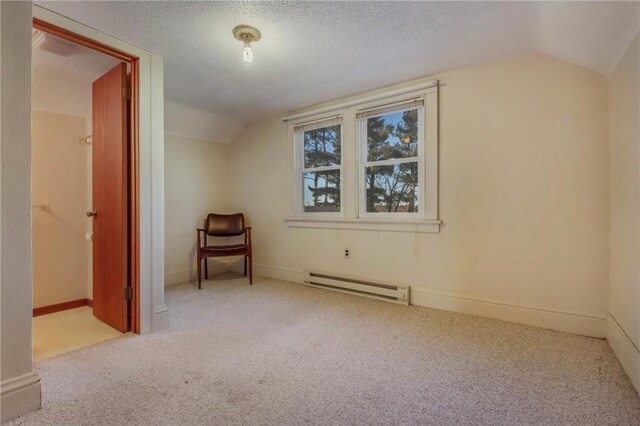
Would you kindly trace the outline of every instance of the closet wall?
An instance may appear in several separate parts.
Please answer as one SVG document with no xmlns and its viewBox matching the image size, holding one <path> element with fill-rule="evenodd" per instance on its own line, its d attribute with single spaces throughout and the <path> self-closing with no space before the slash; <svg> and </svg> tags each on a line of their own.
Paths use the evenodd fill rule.
<svg viewBox="0 0 640 426">
<path fill-rule="evenodd" d="M 86 228 L 87 184 L 87 146 L 78 142 L 87 134 L 87 119 L 40 111 L 33 111 L 32 118 L 32 204 L 33 286 L 34 308 L 75 300 L 87 298 L 88 254 L 85 236 Z"/>
</svg>

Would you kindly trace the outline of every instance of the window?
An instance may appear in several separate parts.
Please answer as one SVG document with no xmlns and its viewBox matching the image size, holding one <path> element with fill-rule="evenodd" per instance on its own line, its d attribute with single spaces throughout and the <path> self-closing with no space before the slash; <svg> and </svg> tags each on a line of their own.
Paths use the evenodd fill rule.
<svg viewBox="0 0 640 426">
<path fill-rule="evenodd" d="M 297 151 L 301 157 L 297 160 L 300 165 L 297 175 L 300 187 L 299 198 L 302 207 L 299 213 L 337 214 L 341 213 L 342 175 L 342 158 L 341 151 L 342 129 L 341 120 L 337 118 L 332 120 L 325 120 L 296 127 L 295 131 Z"/>
<path fill-rule="evenodd" d="M 439 232 L 438 203 L 438 82 L 431 82 L 391 92 L 353 100 L 333 108 L 329 107 L 296 115 L 285 119 L 289 124 L 289 133 L 294 142 L 295 164 L 295 180 L 294 217 L 284 219 L 288 226 L 338 229 L 364 229 L 406 232 Z"/>
<path fill-rule="evenodd" d="M 357 113 L 359 146 L 361 154 L 360 197 L 361 202 L 360 207 L 361 216 L 389 216 L 393 215 L 408 216 L 420 216 L 423 210 L 421 206 L 424 197 L 420 194 L 423 166 L 422 156 L 424 138 L 422 130 L 424 126 L 424 108 L 422 99 Z"/>
</svg>

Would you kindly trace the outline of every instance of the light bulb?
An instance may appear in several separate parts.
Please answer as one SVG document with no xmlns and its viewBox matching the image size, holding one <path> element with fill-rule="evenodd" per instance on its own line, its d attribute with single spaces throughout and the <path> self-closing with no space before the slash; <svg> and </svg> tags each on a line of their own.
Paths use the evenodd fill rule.
<svg viewBox="0 0 640 426">
<path fill-rule="evenodd" d="M 251 47 L 250 42 L 246 41 L 244 45 L 243 52 L 243 60 L 248 63 L 251 63 L 253 59 L 253 52 Z"/>
</svg>

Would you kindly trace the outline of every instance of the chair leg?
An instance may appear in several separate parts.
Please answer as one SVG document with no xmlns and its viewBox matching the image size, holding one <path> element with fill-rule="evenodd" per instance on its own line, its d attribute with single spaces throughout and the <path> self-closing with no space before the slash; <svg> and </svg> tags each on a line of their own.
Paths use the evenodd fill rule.
<svg viewBox="0 0 640 426">
<path fill-rule="evenodd" d="M 205 279 L 207 280 L 209 279 L 208 272 L 208 259 L 206 256 L 204 259 L 204 263 Z"/>
<path fill-rule="evenodd" d="M 197 262 L 197 266 L 198 284 L 198 288 L 201 289 L 201 260 L 203 260 L 199 257 L 198 256 Z"/>
<path fill-rule="evenodd" d="M 252 285 L 252 256 L 250 256 L 252 255 L 248 256 L 249 260 L 249 273 L 250 285 Z"/>
<path fill-rule="evenodd" d="M 244 276 L 247 276 L 247 255 L 245 255 L 244 258 Z"/>
</svg>

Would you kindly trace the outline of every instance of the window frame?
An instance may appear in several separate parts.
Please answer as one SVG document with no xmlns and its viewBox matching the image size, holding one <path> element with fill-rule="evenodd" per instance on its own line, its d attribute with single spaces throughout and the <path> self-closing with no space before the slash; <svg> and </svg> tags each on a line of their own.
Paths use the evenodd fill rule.
<svg viewBox="0 0 640 426">
<path fill-rule="evenodd" d="M 344 127 L 342 115 L 334 114 L 328 117 L 310 120 L 301 123 L 297 123 L 293 126 L 293 130 L 295 165 L 294 208 L 297 217 L 339 218 L 344 218 Z M 339 119 L 341 152 L 340 157 L 340 164 L 336 166 L 324 166 L 308 168 L 304 168 L 304 130 L 295 131 L 297 127 L 302 127 L 306 125 L 316 123 L 320 125 L 324 122 L 330 123 L 333 119 Z M 309 212 L 305 211 L 304 196 L 304 173 L 326 171 L 328 170 L 339 170 L 340 180 L 339 191 L 340 189 L 340 211 L 336 212 Z M 326 128 L 333 125 L 327 124 Z"/>
<path fill-rule="evenodd" d="M 356 141 L 358 153 L 357 192 L 358 206 L 357 217 L 369 219 L 375 218 L 391 220 L 422 219 L 426 218 L 425 209 L 426 205 L 425 170 L 425 132 L 426 108 L 424 96 L 419 97 L 423 102 L 423 106 L 408 108 L 398 108 L 397 112 L 407 111 L 413 109 L 418 109 L 418 155 L 414 157 L 402 158 L 374 161 L 368 161 L 367 126 L 367 120 L 372 117 L 378 117 L 394 112 L 387 112 L 382 114 L 356 119 Z M 418 169 L 417 173 L 418 183 L 417 193 L 418 199 L 418 212 L 367 212 L 366 177 L 366 168 L 375 166 L 403 164 L 404 163 L 417 163 Z M 385 107 L 386 102 L 377 106 L 364 108 L 360 108 L 359 111 Z M 417 98 L 413 96 L 394 103 L 401 103 Z"/>
<path fill-rule="evenodd" d="M 439 233 L 442 222 L 439 217 L 439 81 L 435 80 L 411 85 L 397 86 L 386 91 L 379 91 L 351 98 L 344 102 L 299 113 L 283 118 L 287 125 L 288 140 L 295 166 L 290 168 L 293 187 L 293 216 L 284 219 L 286 225 L 290 227 L 324 229 L 342 229 L 421 233 Z M 419 131 L 424 140 L 419 146 L 419 166 L 422 170 L 419 174 L 419 205 L 417 213 L 367 213 L 364 195 L 364 169 L 361 156 L 366 155 L 361 146 L 358 113 L 422 98 L 423 102 L 423 114 L 422 127 Z M 295 131 L 296 127 L 327 120 L 341 118 L 340 212 L 331 213 L 321 212 L 304 212 L 303 180 L 300 166 L 304 159 L 303 147 Z"/>
</svg>

